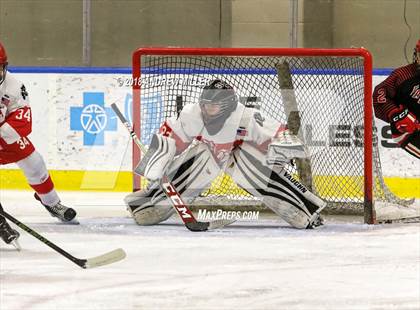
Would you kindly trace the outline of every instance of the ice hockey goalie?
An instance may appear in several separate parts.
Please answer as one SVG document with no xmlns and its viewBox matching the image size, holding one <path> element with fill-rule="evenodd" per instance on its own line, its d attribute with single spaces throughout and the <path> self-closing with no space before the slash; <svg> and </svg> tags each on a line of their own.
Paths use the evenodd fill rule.
<svg viewBox="0 0 420 310">
<path fill-rule="evenodd" d="M 291 135 L 285 126 L 261 114 L 257 108 L 247 107 L 240 103 L 233 87 L 224 81 L 217 79 L 209 82 L 202 90 L 198 104 L 186 105 L 178 116 L 167 119 L 162 125 L 159 132 L 153 136 L 150 146 L 135 172 L 150 180 L 149 185 L 146 189 L 128 195 L 125 200 L 131 214 L 139 225 L 152 225 L 167 220 L 174 211 L 160 187 L 159 180 L 166 174 L 183 197 L 188 202 L 207 188 L 221 170 L 230 175 L 237 185 L 255 197 L 261 198 L 264 204 L 292 226 L 300 229 L 313 228 L 322 224 L 322 220 L 319 214 L 326 205 L 324 201 L 312 193 L 284 169 L 284 163 L 288 163 L 294 158 L 307 156 L 305 148 L 296 136 Z"/>
</svg>

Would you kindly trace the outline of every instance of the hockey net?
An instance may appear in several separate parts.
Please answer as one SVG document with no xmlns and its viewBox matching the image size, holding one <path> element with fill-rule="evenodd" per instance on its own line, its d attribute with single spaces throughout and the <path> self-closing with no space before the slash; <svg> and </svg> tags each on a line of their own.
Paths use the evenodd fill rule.
<svg viewBox="0 0 420 310">
<path fill-rule="evenodd" d="M 374 133 L 371 99 L 372 85 L 372 65 L 370 53 L 362 49 L 222 49 L 142 48 L 133 53 L 133 125 L 142 142 L 147 145 L 153 133 L 157 131 L 166 118 L 177 115 L 184 105 L 197 104 L 203 86 L 212 79 L 221 79 L 233 86 L 241 102 L 258 108 L 267 116 L 287 125 L 303 140 L 311 155 L 309 159 L 297 161 L 288 167 L 289 171 L 316 194 L 328 202 L 328 210 L 335 213 L 364 214 L 366 223 L 374 223 L 376 219 L 374 204 L 382 202 L 401 205 L 409 203 L 391 194 L 383 179 L 377 143 Z M 207 205 L 259 205 L 259 200 L 241 189 L 226 174 L 221 173 L 213 182 L 210 188 L 204 190 L 195 203 Z M 140 160 L 139 151 L 133 146 L 133 168 Z M 141 188 L 140 179 L 134 175 L 134 189 Z"/>
</svg>

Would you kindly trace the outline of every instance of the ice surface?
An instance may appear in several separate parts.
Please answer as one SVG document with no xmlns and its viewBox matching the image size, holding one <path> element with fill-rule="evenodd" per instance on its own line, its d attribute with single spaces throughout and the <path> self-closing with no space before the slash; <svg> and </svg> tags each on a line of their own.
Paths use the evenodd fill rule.
<svg viewBox="0 0 420 310">
<path fill-rule="evenodd" d="M 240 222 L 216 231 L 196 233 L 186 230 L 175 216 L 160 226 L 138 227 L 128 215 L 122 202 L 125 193 L 60 192 L 64 204 L 75 206 L 79 213 L 81 225 L 64 225 L 57 222 L 33 199 L 30 192 L 0 190 L 0 200 L 7 211 L 76 257 L 87 258 L 121 247 L 127 252 L 127 258 L 121 262 L 84 271 L 22 230 L 20 242 L 23 249 L 20 253 L 0 243 L 0 310 L 53 309 L 68 310 L 119 309 L 274 309 L 375 309 L 420 309 L 420 224 L 400 224 L 371 226 L 362 224 L 362 218 L 329 218 L 324 228 L 313 230 L 296 230 L 271 215 L 261 215 L 259 222 Z"/>
</svg>

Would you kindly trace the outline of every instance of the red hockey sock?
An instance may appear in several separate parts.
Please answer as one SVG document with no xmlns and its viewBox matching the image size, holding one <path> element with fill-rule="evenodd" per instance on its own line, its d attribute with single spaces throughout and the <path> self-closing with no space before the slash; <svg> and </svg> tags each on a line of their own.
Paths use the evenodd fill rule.
<svg viewBox="0 0 420 310">
<path fill-rule="evenodd" d="M 48 177 L 43 183 L 39 184 L 29 184 L 35 191 L 36 193 L 41 194 L 46 194 L 50 192 L 54 189 L 54 185 L 49 175 Z"/>
</svg>

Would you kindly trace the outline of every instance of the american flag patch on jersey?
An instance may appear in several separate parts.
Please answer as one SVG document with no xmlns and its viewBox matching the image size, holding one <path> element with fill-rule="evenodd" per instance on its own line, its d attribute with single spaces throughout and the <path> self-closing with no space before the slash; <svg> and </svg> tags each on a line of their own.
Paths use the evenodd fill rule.
<svg viewBox="0 0 420 310">
<path fill-rule="evenodd" d="M 242 126 L 238 128 L 237 131 L 237 136 L 246 136 L 247 134 L 247 129 L 246 131 L 245 127 L 242 127 Z"/>
</svg>

